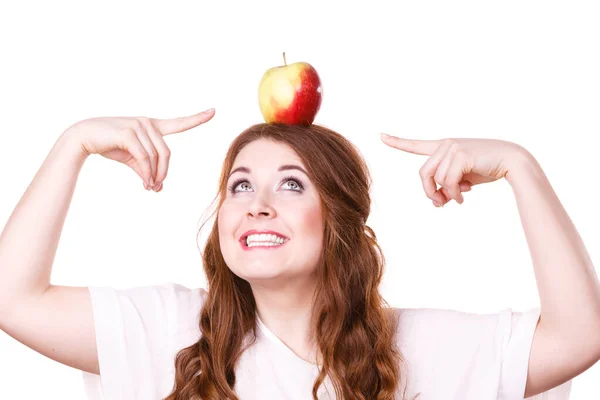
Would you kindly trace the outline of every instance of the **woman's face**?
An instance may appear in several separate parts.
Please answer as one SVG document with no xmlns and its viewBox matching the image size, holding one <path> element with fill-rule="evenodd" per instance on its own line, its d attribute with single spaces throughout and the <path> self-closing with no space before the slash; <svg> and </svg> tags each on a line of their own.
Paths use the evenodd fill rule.
<svg viewBox="0 0 600 400">
<path fill-rule="evenodd" d="M 267 280 L 287 281 L 291 279 L 307 279 L 314 272 L 322 250 L 324 224 L 317 190 L 304 172 L 306 168 L 292 148 L 284 144 L 265 139 L 259 139 L 245 146 L 240 152 L 234 162 L 227 184 L 227 194 L 218 214 L 218 227 L 221 250 L 225 261 L 234 274 L 252 283 Z M 274 231 L 277 238 L 274 246 L 265 246 L 259 242 L 271 241 L 274 236 L 262 237 L 250 237 L 250 248 L 244 238 L 250 230 L 263 231 Z M 283 244 L 279 244 L 281 236 L 285 240 Z"/>
</svg>

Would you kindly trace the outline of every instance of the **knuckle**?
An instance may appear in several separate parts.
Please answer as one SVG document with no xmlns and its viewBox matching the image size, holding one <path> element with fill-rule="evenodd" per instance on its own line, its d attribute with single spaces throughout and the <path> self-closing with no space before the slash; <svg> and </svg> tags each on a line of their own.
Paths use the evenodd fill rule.
<svg viewBox="0 0 600 400">
<path fill-rule="evenodd" d="M 436 192 L 437 191 L 433 190 L 431 191 L 430 191 L 426 193 L 428 198 L 430 198 L 432 200 L 436 200 Z"/>
<path fill-rule="evenodd" d="M 459 185 L 460 177 L 456 175 L 458 174 L 449 173 L 446 177 L 445 182 L 448 186 L 454 190 L 454 189 L 458 188 L 458 183 Z"/>
<path fill-rule="evenodd" d="M 138 122 L 144 126 L 148 126 L 150 122 L 150 119 L 146 116 L 141 116 L 137 118 Z"/>
<path fill-rule="evenodd" d="M 456 156 L 460 149 L 460 145 L 455 143 L 454 143 L 450 145 L 448 152 L 452 157 L 456 157 Z"/>
<path fill-rule="evenodd" d="M 131 124 L 133 129 L 140 129 L 142 128 L 142 124 L 139 119 L 140 118 L 136 118 L 132 120 Z"/>
<path fill-rule="evenodd" d="M 467 157 L 467 153 L 464 148 L 457 148 L 457 149 L 455 152 L 455 157 L 456 157 L 460 160 L 465 160 Z"/>
<path fill-rule="evenodd" d="M 134 129 L 133 129 L 129 127 L 128 128 L 124 128 L 123 132 L 125 137 L 130 140 L 137 140 L 137 135 Z"/>
<path fill-rule="evenodd" d="M 135 135 L 135 131 L 129 126 L 125 126 L 127 127 L 123 127 L 119 130 L 125 135 L 128 136 Z"/>
</svg>

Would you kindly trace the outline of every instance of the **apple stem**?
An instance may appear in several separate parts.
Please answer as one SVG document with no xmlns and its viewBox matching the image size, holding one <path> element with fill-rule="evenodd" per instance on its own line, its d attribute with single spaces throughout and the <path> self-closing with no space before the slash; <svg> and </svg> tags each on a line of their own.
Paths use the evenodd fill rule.
<svg viewBox="0 0 600 400">
<path fill-rule="evenodd" d="M 287 65 L 286 61 L 285 52 L 283 52 L 284 65 Z"/>
</svg>

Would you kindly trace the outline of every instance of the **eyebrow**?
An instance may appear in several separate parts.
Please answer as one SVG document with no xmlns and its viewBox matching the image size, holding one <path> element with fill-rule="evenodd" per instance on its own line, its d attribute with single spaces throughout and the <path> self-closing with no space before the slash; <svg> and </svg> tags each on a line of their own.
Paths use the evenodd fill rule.
<svg viewBox="0 0 600 400">
<path fill-rule="evenodd" d="M 284 164 L 286 165 L 282 165 L 278 168 L 278 172 L 284 171 L 287 170 L 298 170 L 302 172 L 306 175 L 308 176 L 308 173 L 301 167 L 297 165 L 289 164 Z M 240 172 L 251 173 L 251 169 L 247 167 L 244 166 L 240 166 L 233 170 L 229 175 L 229 178 L 233 173 L 237 172 Z"/>
</svg>

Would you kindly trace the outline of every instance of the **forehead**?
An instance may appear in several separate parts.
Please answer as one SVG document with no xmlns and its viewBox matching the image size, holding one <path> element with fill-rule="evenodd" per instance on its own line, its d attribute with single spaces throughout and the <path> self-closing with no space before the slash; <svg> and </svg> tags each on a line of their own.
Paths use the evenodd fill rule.
<svg viewBox="0 0 600 400">
<path fill-rule="evenodd" d="M 291 147 L 286 144 L 267 139 L 258 139 L 245 146 L 238 154 L 234 162 L 233 167 L 244 166 L 251 168 L 270 167 L 276 168 L 285 163 L 295 163 L 302 166 L 303 164 L 299 156 Z"/>
</svg>

